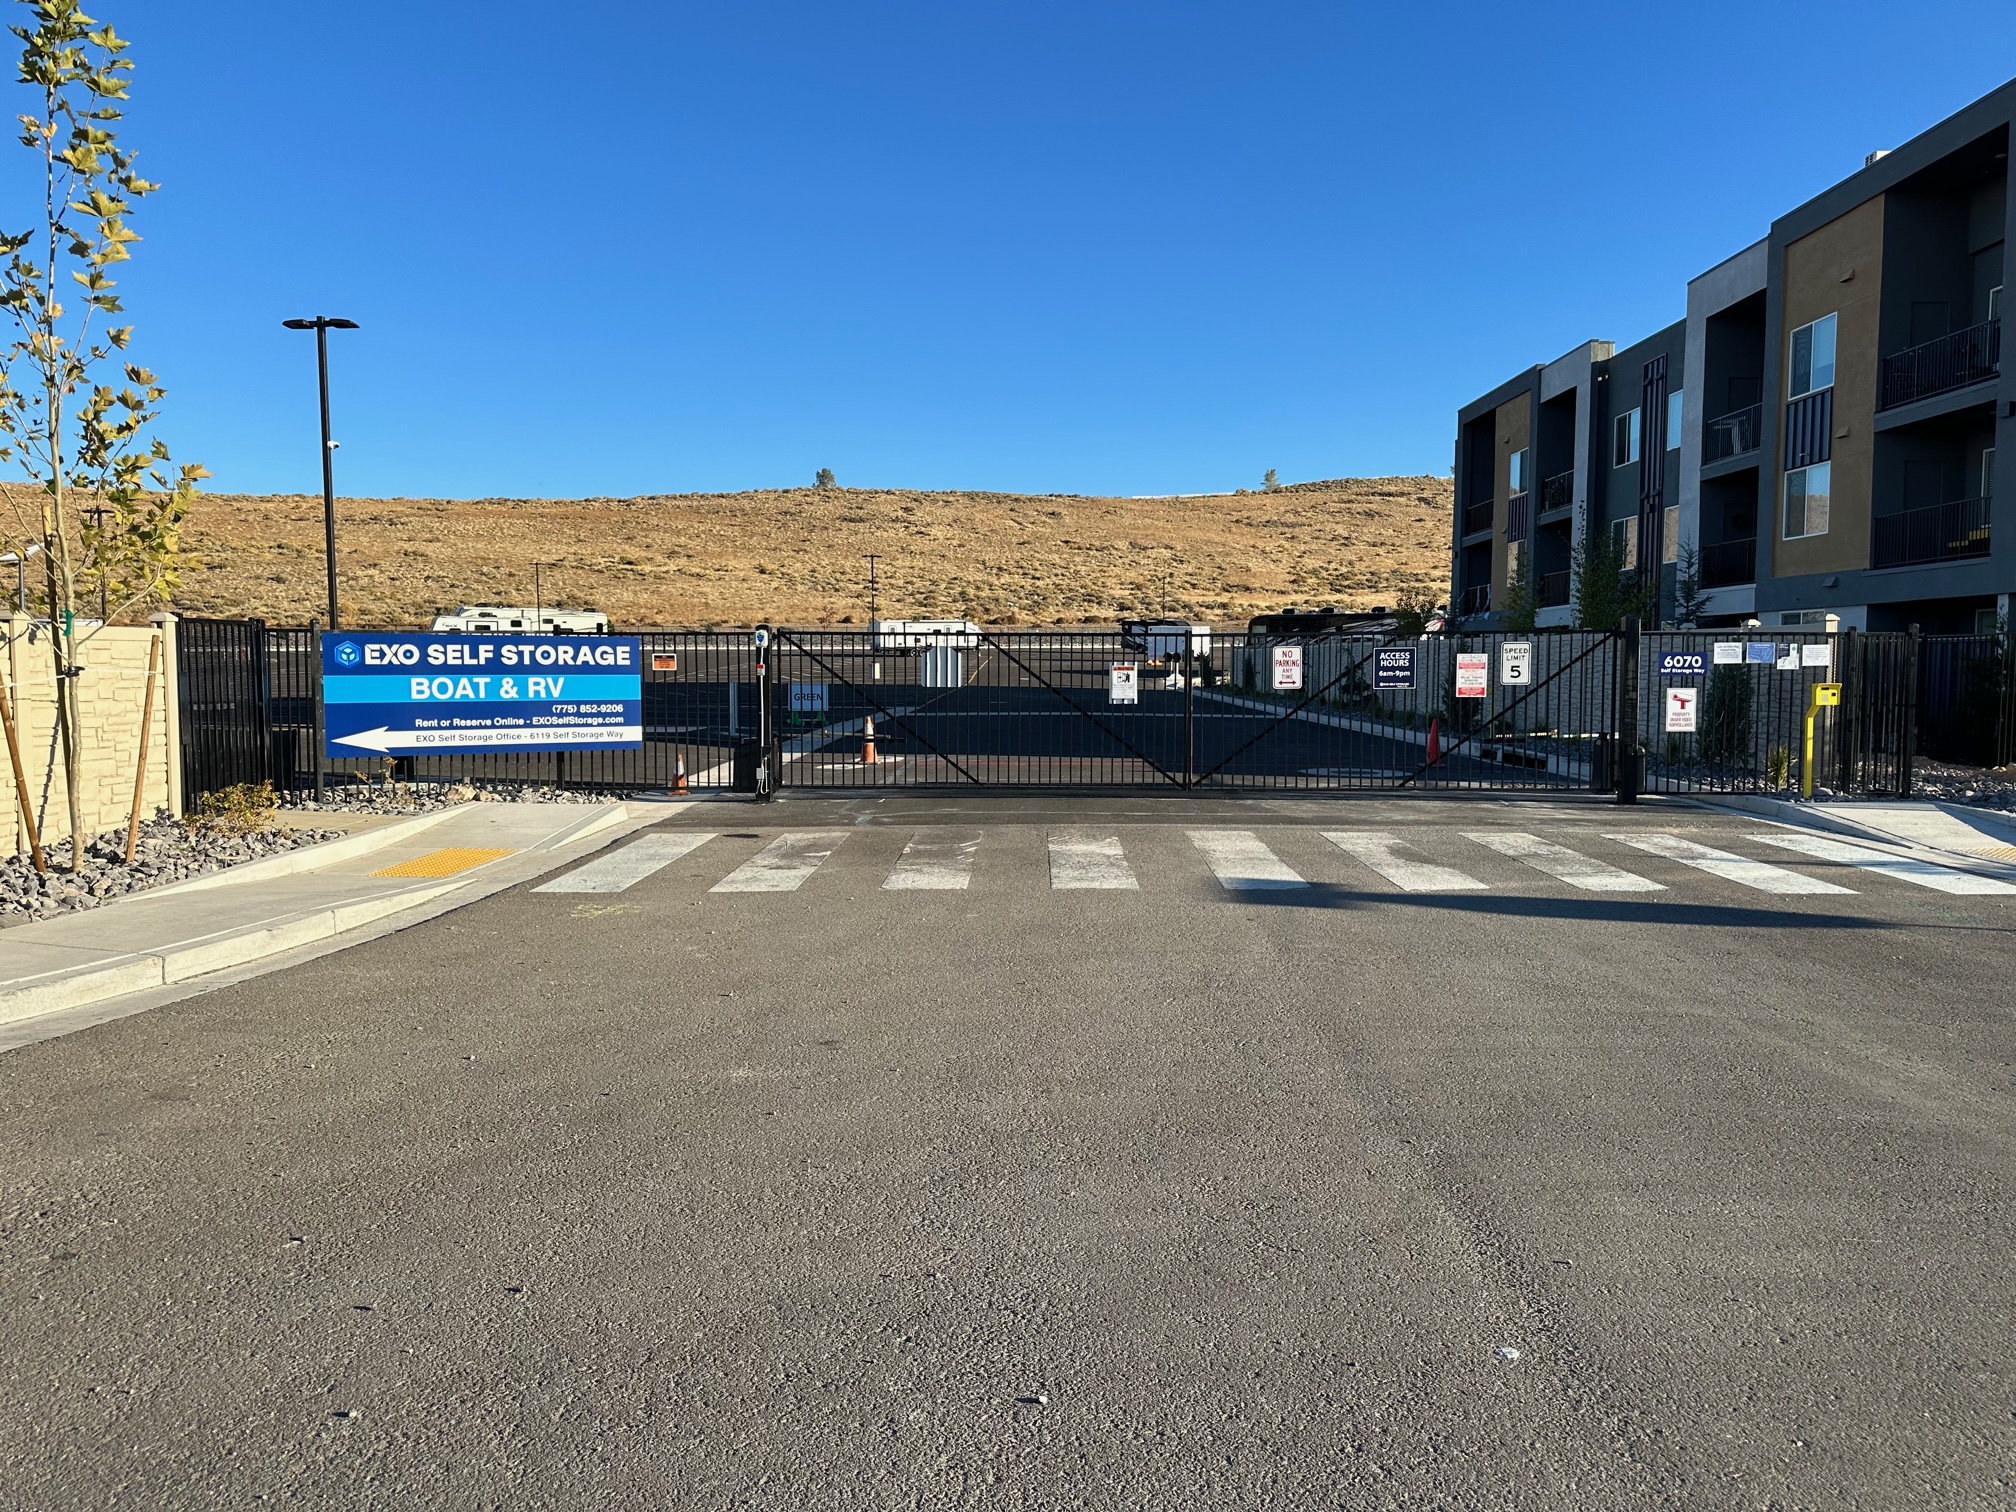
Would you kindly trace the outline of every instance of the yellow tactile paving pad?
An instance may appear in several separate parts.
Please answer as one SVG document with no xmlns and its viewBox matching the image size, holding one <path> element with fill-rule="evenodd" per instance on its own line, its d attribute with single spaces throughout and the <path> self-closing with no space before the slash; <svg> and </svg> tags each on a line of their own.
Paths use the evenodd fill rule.
<svg viewBox="0 0 2016 1512">
<path fill-rule="evenodd" d="M 375 872 L 372 876 L 399 878 L 430 878 L 450 876 L 515 853 L 513 849 L 459 848 L 443 848 Z"/>
</svg>

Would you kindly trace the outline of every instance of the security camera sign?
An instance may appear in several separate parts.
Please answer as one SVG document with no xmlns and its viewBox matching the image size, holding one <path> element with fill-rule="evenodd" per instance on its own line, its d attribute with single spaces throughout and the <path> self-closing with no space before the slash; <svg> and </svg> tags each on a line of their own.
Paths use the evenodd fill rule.
<svg viewBox="0 0 2016 1512">
<path fill-rule="evenodd" d="M 1692 733 L 1698 728 L 1698 689 L 1693 687 L 1670 687 L 1665 690 L 1665 732 L 1670 733 Z"/>
<path fill-rule="evenodd" d="M 1138 703 L 1138 663 L 1114 663 L 1109 666 L 1109 704 L 1125 704 L 1130 705 Z"/>
<path fill-rule="evenodd" d="M 1462 698 L 1484 698 L 1489 696 L 1489 656 L 1484 653 L 1459 653 L 1456 658 L 1455 695 Z"/>
</svg>

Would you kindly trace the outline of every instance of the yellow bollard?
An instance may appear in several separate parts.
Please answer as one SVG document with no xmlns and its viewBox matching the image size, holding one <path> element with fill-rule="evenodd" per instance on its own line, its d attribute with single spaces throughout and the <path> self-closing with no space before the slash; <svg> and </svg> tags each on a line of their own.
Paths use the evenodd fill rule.
<svg viewBox="0 0 2016 1512">
<path fill-rule="evenodd" d="M 1841 684 L 1837 682 L 1821 682 L 1812 685 L 1809 705 L 1805 714 L 1801 791 L 1803 800 L 1810 800 L 1812 795 L 1815 728 L 1817 713 L 1821 707 L 1836 707 L 1840 704 Z"/>
</svg>

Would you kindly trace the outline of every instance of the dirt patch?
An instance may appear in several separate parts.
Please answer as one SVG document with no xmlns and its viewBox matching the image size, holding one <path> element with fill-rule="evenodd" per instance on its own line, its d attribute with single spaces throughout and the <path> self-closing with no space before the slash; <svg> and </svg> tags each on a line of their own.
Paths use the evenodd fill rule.
<svg viewBox="0 0 2016 1512">
<path fill-rule="evenodd" d="M 866 554 L 880 554 L 881 612 L 886 616 L 967 617 L 995 624 L 1110 623 L 1117 615 L 1178 616 L 1228 625 L 1285 605 L 1360 607 L 1392 603 L 1405 591 L 1446 594 L 1451 480 L 1426 476 L 1312 481 L 1271 492 L 1147 499 L 825 488 L 616 499 L 338 500 L 339 564 L 345 621 L 362 626 L 411 626 L 465 603 L 531 604 L 533 561 L 541 562 L 546 602 L 604 610 L 621 626 L 858 623 L 866 619 Z M 320 497 L 204 495 L 183 532 L 188 558 L 176 607 L 184 614 L 263 617 L 274 623 L 304 623 L 324 605 Z"/>
</svg>

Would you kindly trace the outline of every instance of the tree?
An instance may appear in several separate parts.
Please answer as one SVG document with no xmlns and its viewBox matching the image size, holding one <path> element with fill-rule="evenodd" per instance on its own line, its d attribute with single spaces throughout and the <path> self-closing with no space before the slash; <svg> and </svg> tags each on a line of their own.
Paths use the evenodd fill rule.
<svg viewBox="0 0 2016 1512">
<path fill-rule="evenodd" d="M 1707 595 L 1701 581 L 1699 551 L 1692 543 L 1684 543 L 1678 548 L 1674 597 L 1674 624 L 1680 628 L 1695 628 L 1705 608 Z"/>
<path fill-rule="evenodd" d="M 1572 569 L 1579 629 L 1608 631 L 1617 628 L 1624 618 L 1645 613 L 1651 602 L 1650 593 L 1635 569 L 1625 568 L 1621 549 L 1607 531 L 1593 531 L 1573 552 Z"/>
<path fill-rule="evenodd" d="M 1498 607 L 1500 622 L 1504 629 L 1518 633 L 1531 632 L 1537 628 L 1538 600 L 1523 572 L 1513 576 Z"/>
<path fill-rule="evenodd" d="M 1263 490 L 1267 492 L 1278 491 L 1280 487 L 1277 470 L 1270 468 L 1263 475 Z"/>
<path fill-rule="evenodd" d="M 835 486 L 835 476 L 831 468 L 821 467 L 815 475 L 815 486 L 819 488 L 830 488 Z"/>
<path fill-rule="evenodd" d="M 1417 639 L 1426 634 L 1428 621 L 1444 613 L 1442 600 L 1427 592 L 1409 589 L 1402 592 L 1398 597 L 1394 614 L 1395 625 L 1394 633 L 1397 638 Z"/>
<path fill-rule="evenodd" d="M 35 158 L 42 203 L 27 230 L 0 232 L 0 305 L 15 322 L 17 336 L 0 354 L 0 461 L 16 464 L 30 486 L 0 483 L 11 518 L 0 521 L 11 550 L 41 547 L 42 594 L 50 622 L 58 734 L 68 793 L 72 870 L 81 869 L 84 846 L 79 789 L 83 737 L 77 721 L 78 627 L 79 595 L 104 596 L 115 614 L 171 595 L 176 583 L 180 528 L 206 470 L 188 463 L 171 475 L 169 451 L 153 429 L 165 391 L 152 373 L 126 357 L 133 327 L 112 323 L 123 311 L 110 273 L 139 238 L 125 222 L 131 204 L 159 187 L 140 177 L 115 135 L 132 68 L 123 38 L 82 13 L 75 0 L 24 0 L 32 22 L 8 28 L 23 43 L 18 78 L 36 95 L 36 109 L 18 116 L 21 143 Z M 68 310 L 61 297 L 74 285 L 83 290 L 78 309 Z M 89 522 L 85 504 L 103 506 Z"/>
</svg>

